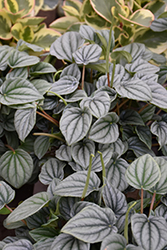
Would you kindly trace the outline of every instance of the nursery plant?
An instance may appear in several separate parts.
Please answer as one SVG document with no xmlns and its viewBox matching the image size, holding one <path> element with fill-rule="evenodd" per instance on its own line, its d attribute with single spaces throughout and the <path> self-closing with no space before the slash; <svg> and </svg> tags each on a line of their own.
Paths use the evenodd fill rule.
<svg viewBox="0 0 167 250">
<path fill-rule="evenodd" d="M 53 42 L 50 49 L 50 57 L 62 61 L 62 68 L 57 69 L 51 64 L 27 53 L 27 48 L 32 51 L 41 50 L 38 46 L 19 40 L 16 49 L 7 45 L 0 46 L 1 91 L 0 96 L 1 109 L 0 174 L 2 179 L 0 183 L 0 213 L 9 214 L 3 225 L 8 229 L 15 229 L 16 236 L 6 238 L 0 242 L 0 249 L 6 250 L 23 249 L 79 250 L 133 249 L 140 250 L 161 250 L 167 248 L 167 203 L 166 199 L 167 187 L 167 125 L 166 112 L 167 108 L 166 71 L 165 57 L 151 52 L 144 44 L 134 43 L 115 49 L 115 38 L 112 30 L 98 30 L 83 24 L 78 32 L 72 30 L 64 34 Z M 40 192 L 19 203 L 17 207 L 11 207 L 10 202 L 15 198 L 15 190 L 27 183 L 34 183 L 38 178 L 47 188 L 47 192 Z M 134 191 L 138 194 L 136 199 L 130 199 L 128 194 Z"/>
<path fill-rule="evenodd" d="M 50 27 L 62 33 L 66 32 L 68 30 L 73 30 L 78 31 L 81 24 L 86 24 L 96 29 L 100 29 L 109 28 L 112 24 L 115 35 L 116 46 L 124 46 L 130 43 L 134 42 L 138 42 L 143 43 L 153 51 L 159 54 L 166 51 L 166 41 L 167 37 L 166 32 L 167 27 L 166 2 L 165 0 L 155 0 L 151 1 L 139 0 L 132 0 L 128 1 L 120 0 L 103 0 L 105 1 L 97 0 L 87 0 L 83 1 L 71 0 L 65 0 L 63 8 L 65 16 L 57 19 L 52 23 L 51 22 Z"/>
</svg>

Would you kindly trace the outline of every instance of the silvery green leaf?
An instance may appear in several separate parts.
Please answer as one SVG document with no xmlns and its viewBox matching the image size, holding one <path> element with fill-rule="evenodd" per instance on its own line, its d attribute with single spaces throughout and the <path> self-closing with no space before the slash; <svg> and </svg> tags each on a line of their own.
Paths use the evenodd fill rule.
<svg viewBox="0 0 167 250">
<path fill-rule="evenodd" d="M 147 154 L 145 153 L 152 155 L 150 156 L 155 156 L 154 152 L 146 146 L 146 144 L 141 141 L 137 136 L 132 136 L 132 137 L 128 139 L 128 144 L 129 150 L 132 150 L 137 157 L 142 156 L 143 154 Z"/>
<path fill-rule="evenodd" d="M 2 114 L 1 112 L 0 116 L 1 124 L 2 128 L 8 131 L 14 132 L 15 131 L 14 120 L 14 116 L 15 112 L 12 110 L 11 109 L 9 114 Z"/>
<path fill-rule="evenodd" d="M 74 102 L 76 102 L 82 100 L 82 99 L 87 97 L 87 95 L 85 91 L 80 89 L 77 89 L 76 91 L 71 94 L 70 94 L 65 97 L 65 101 L 69 103 Z"/>
<path fill-rule="evenodd" d="M 4 46 L 0 46 L 0 70 L 3 71 L 7 68 L 7 61 L 10 55 L 10 53 L 14 48 L 7 45 L 2 45 Z"/>
<path fill-rule="evenodd" d="M 92 166 L 91 170 L 96 172 L 100 172 L 102 169 L 102 167 L 100 155 L 97 151 L 95 155 L 95 156 L 92 161 Z M 113 153 L 111 149 L 110 144 L 108 147 L 100 150 L 100 151 L 102 154 L 105 167 L 107 163 L 108 163 L 112 156 L 112 152 Z"/>
<path fill-rule="evenodd" d="M 2 250 L 6 243 L 2 241 L 0 241 L 0 250 Z"/>
<path fill-rule="evenodd" d="M 43 97 L 30 82 L 24 79 L 20 78 L 15 78 L 17 79 L 7 79 L 3 84 L 1 87 L 1 91 L 0 102 L 3 104 L 8 106 L 9 105 L 24 104 L 32 102 L 38 100 L 43 99 Z"/>
<path fill-rule="evenodd" d="M 141 72 L 134 73 L 136 74 L 133 76 L 133 79 L 139 79 L 144 81 L 147 82 L 148 80 L 157 82 L 158 80 L 159 71 L 158 74 L 153 73 L 145 74 L 145 73 L 141 71 Z"/>
<path fill-rule="evenodd" d="M 31 109 L 18 110 L 17 109 L 15 113 L 14 120 L 15 128 L 19 136 L 19 139 L 24 142 L 25 138 L 26 138 L 33 128 L 35 124 L 36 120 L 36 108 L 34 109 L 29 108 Z"/>
<path fill-rule="evenodd" d="M 84 107 L 88 107 L 90 110 L 93 116 L 97 117 L 95 118 L 100 118 L 102 116 L 106 115 L 108 112 L 110 108 L 110 99 L 108 94 L 106 93 L 108 92 L 102 92 L 99 94 L 97 94 L 93 97 L 87 97 L 83 99 L 80 103 L 80 107 L 83 109 Z"/>
<path fill-rule="evenodd" d="M 167 30 L 167 19 L 165 18 L 157 18 L 159 19 L 155 18 L 153 22 L 151 24 L 150 29 L 154 31 L 155 32 L 161 32 Z"/>
<path fill-rule="evenodd" d="M 25 200 L 7 217 L 6 222 L 7 226 L 9 223 L 9 225 L 13 223 L 18 222 L 34 214 L 47 204 L 50 199 L 49 196 L 50 195 L 46 192 L 42 192 L 38 193 Z"/>
<path fill-rule="evenodd" d="M 156 208 L 154 212 L 156 213 L 154 214 L 158 217 L 160 216 L 164 218 L 165 218 L 166 222 L 167 220 L 167 207 L 163 204 L 160 205 Z"/>
<path fill-rule="evenodd" d="M 159 167 L 161 173 L 161 177 L 159 181 L 155 184 L 156 185 L 149 190 L 149 191 L 154 192 L 156 192 L 156 194 L 160 194 L 163 195 L 167 193 L 167 170 L 166 172 L 167 166 L 167 162 L 164 158 L 160 157 L 154 157 L 154 159 L 157 163 Z"/>
<path fill-rule="evenodd" d="M 153 134 L 157 136 L 159 145 L 160 145 L 160 148 L 167 144 L 167 123 L 164 121 L 155 121 L 151 124 L 151 128 L 150 129 Z"/>
<path fill-rule="evenodd" d="M 89 132 L 89 139 L 93 140 L 93 141 L 105 144 L 115 142 L 118 138 L 119 134 L 118 125 L 116 124 L 119 120 L 119 117 L 113 112 L 112 112 L 98 119 L 92 126 Z"/>
<path fill-rule="evenodd" d="M 80 34 L 82 38 L 83 38 L 88 41 L 92 42 L 92 41 L 96 43 L 96 44 L 100 42 L 100 41 L 96 33 L 96 30 L 92 27 L 88 25 L 81 25 L 79 31 Z"/>
<path fill-rule="evenodd" d="M 128 186 L 128 184 L 125 178 L 125 173 L 129 165 L 124 159 L 120 158 L 116 159 L 117 160 L 112 159 L 110 160 L 105 167 L 106 169 L 106 177 L 109 183 L 110 183 L 116 188 L 121 191 L 124 191 Z"/>
<path fill-rule="evenodd" d="M 25 219 L 27 224 L 27 227 L 30 229 L 38 228 L 39 227 L 46 223 L 47 223 L 49 214 L 50 214 L 49 208 L 48 207 L 44 207 L 42 208 L 38 211 L 32 215 Z"/>
<path fill-rule="evenodd" d="M 50 195 L 50 198 L 54 198 L 53 197 L 55 198 L 54 193 L 55 187 L 59 184 L 61 180 L 57 178 L 54 178 L 49 185 L 47 189 L 47 191 Z"/>
<path fill-rule="evenodd" d="M 100 250 L 105 250 L 109 249 L 118 250 L 124 250 L 128 249 L 126 247 L 127 242 L 125 238 L 122 235 L 118 234 L 113 234 L 109 235 L 106 237 L 105 238 L 102 242 Z"/>
<path fill-rule="evenodd" d="M 55 98 L 55 96 L 48 96 L 50 97 L 46 96 L 44 100 L 43 106 L 42 106 L 44 110 L 52 110 L 53 108 L 53 110 L 61 104 L 63 105 L 63 108 L 65 106 L 64 103 L 58 103 L 58 98 Z"/>
<path fill-rule="evenodd" d="M 7 204 L 11 202 L 14 198 L 15 196 L 15 192 L 8 184 L 3 181 L 0 181 L 0 210 Z"/>
<path fill-rule="evenodd" d="M 107 86 L 103 86 L 101 87 L 93 93 L 94 95 L 98 94 L 99 95 L 104 92 L 105 92 L 109 95 L 110 99 L 111 103 L 112 102 L 116 99 L 117 95 L 117 92 L 113 89 Z"/>
<path fill-rule="evenodd" d="M 146 122 L 150 120 L 151 120 L 151 119 L 153 116 L 155 112 L 155 108 L 157 108 L 153 105 L 149 104 L 145 109 L 140 112 L 140 115 L 144 122 Z"/>
<path fill-rule="evenodd" d="M 145 125 L 140 115 L 137 111 L 129 109 L 125 110 L 123 110 L 120 115 L 120 119 L 119 123 L 122 125 L 143 125 L 143 126 Z"/>
<path fill-rule="evenodd" d="M 60 129 L 66 140 L 68 144 L 69 145 L 70 145 L 79 141 L 83 139 L 86 135 L 90 127 L 92 120 L 92 116 L 89 109 L 86 106 L 83 110 L 81 109 L 76 107 L 72 108 L 69 108 L 63 112 L 62 116 L 60 120 Z"/>
<path fill-rule="evenodd" d="M 79 81 L 80 81 L 81 75 L 80 69 L 79 68 L 77 64 L 73 63 L 74 64 L 71 64 L 63 69 L 61 73 L 60 77 L 68 76 L 70 75 L 74 77 Z"/>
<path fill-rule="evenodd" d="M 34 152 L 36 156 L 40 159 L 43 157 L 48 150 L 50 146 L 50 144 L 49 137 L 47 136 L 38 136 L 35 141 L 34 144 Z"/>
<path fill-rule="evenodd" d="M 21 51 L 23 49 L 24 50 L 28 48 L 29 49 L 33 50 L 35 52 L 40 52 L 44 49 L 43 48 L 34 44 L 29 43 L 24 41 L 21 39 L 17 42 L 17 47 L 16 48 Z"/>
<path fill-rule="evenodd" d="M 31 81 L 31 82 L 41 95 L 43 95 L 50 89 L 52 85 L 47 81 L 42 79 L 34 79 L 32 80 Z"/>
<path fill-rule="evenodd" d="M 71 147 L 68 146 L 63 144 L 64 145 L 61 145 L 59 149 L 55 151 L 55 155 L 59 160 L 64 161 L 72 161 L 71 151 Z"/>
<path fill-rule="evenodd" d="M 77 239 L 71 235 L 63 233 L 56 237 L 56 238 L 52 244 L 50 250 L 55 250 L 59 249 L 64 250 L 89 250 L 90 248 L 90 244 L 82 241 L 78 239 Z"/>
<path fill-rule="evenodd" d="M 66 164 L 66 163 L 59 160 L 55 158 L 51 158 L 45 162 L 41 169 L 41 171 L 39 175 L 39 180 L 45 185 L 49 185 L 54 178 L 58 178 L 62 180 L 64 177 L 64 170 L 63 170 Z"/>
<path fill-rule="evenodd" d="M 84 84 L 84 89 L 87 95 L 88 96 L 92 95 L 96 88 L 94 83 L 90 83 L 85 81 Z"/>
<path fill-rule="evenodd" d="M 51 227 L 41 227 L 34 229 L 29 232 L 30 236 L 37 242 L 37 241 L 44 240 L 48 238 L 52 238 L 56 236 L 57 234 L 57 230 L 55 228 Z"/>
<path fill-rule="evenodd" d="M 142 156 L 141 156 L 132 162 L 127 169 L 126 172 L 125 176 L 128 183 L 128 184 L 137 189 L 141 189 L 141 188 L 145 190 L 149 190 L 160 180 L 161 176 L 160 168 L 159 167 L 157 163 L 154 159 L 154 158 L 149 155 L 150 154 L 146 154 Z"/>
<path fill-rule="evenodd" d="M 8 59 L 8 65 L 12 68 L 20 68 L 33 65 L 37 64 L 40 60 L 37 56 L 30 56 L 25 52 L 21 52 L 17 50 L 12 50 Z"/>
<path fill-rule="evenodd" d="M 135 130 L 140 140 L 146 144 L 149 149 L 151 149 L 152 145 L 152 134 L 151 136 L 150 128 L 147 126 L 136 126 Z"/>
<path fill-rule="evenodd" d="M 162 65 L 161 67 L 160 65 L 160 71 L 158 72 L 158 76 L 159 76 L 157 81 L 161 84 L 161 85 L 165 83 L 167 79 L 167 69 L 166 65 Z"/>
<path fill-rule="evenodd" d="M 10 150 L 3 154 L 0 159 L 0 175 L 9 183 L 16 188 L 18 188 L 25 184 L 28 181 L 32 174 L 33 170 L 33 161 L 31 157 L 28 153 L 21 149 L 16 149 L 14 152 Z"/>
<path fill-rule="evenodd" d="M 113 182 L 110 182 L 106 179 L 105 180 L 105 184 L 102 190 L 102 194 L 104 202 L 106 206 L 112 209 L 116 217 L 117 218 L 118 218 L 127 212 L 127 207 L 128 209 L 126 198 L 124 194 L 116 188 Z M 112 185 L 110 184 L 112 183 Z"/>
<path fill-rule="evenodd" d="M 55 92 L 55 93 L 60 95 L 64 95 L 72 93 L 78 88 L 79 82 L 76 78 L 70 75 L 66 76 L 64 76 L 57 81 L 53 83 L 50 89 L 50 91 Z M 54 95 L 53 93 L 49 93 L 48 91 L 48 95 Z"/>
<path fill-rule="evenodd" d="M 71 209 L 70 212 L 71 217 L 72 217 L 78 213 L 84 208 L 88 206 L 97 206 L 98 208 L 98 205 L 97 204 L 93 202 L 83 201 L 79 201 L 75 203 Z"/>
<path fill-rule="evenodd" d="M 142 73 L 147 74 L 153 73 L 157 73 L 160 69 L 160 68 L 152 64 L 151 64 L 144 60 L 140 58 L 138 59 L 137 59 L 130 64 L 126 64 L 125 66 L 126 70 L 128 70 L 130 72 L 136 73 L 142 71 Z"/>
<path fill-rule="evenodd" d="M 63 217 L 65 220 L 69 220 L 72 216 L 71 215 L 71 209 L 73 208 L 74 204 L 79 201 L 79 198 L 75 197 L 61 197 L 59 203 L 59 207 L 60 213 Z"/>
<path fill-rule="evenodd" d="M 161 250 L 167 243 L 166 237 L 167 231 L 167 224 L 164 218 L 162 217 L 156 217 L 150 216 L 149 218 L 144 214 L 133 214 L 131 218 L 131 222 L 132 232 L 134 237 L 137 244 L 145 249 L 154 250 Z"/>
<path fill-rule="evenodd" d="M 126 97 L 133 100 L 147 101 L 151 101 L 152 99 L 152 95 L 151 88 L 143 81 L 139 79 L 132 79 L 130 80 L 121 82 L 114 85 L 114 87 L 118 93 L 122 97 Z"/>
<path fill-rule="evenodd" d="M 30 67 L 30 75 L 35 76 L 45 74 L 51 73 L 55 73 L 56 71 L 56 70 L 52 65 L 52 64 L 45 62 L 42 61 L 38 63 L 37 64 Z"/>
<path fill-rule="evenodd" d="M 26 250 L 32 250 L 33 248 L 32 244 L 29 240 L 25 239 L 20 239 L 20 240 L 10 243 L 6 244 L 3 248 L 5 250 L 19 250 L 17 249 Z"/>
<path fill-rule="evenodd" d="M 45 250 L 51 248 L 51 246 L 55 238 L 46 238 L 48 239 L 38 241 L 38 242 L 33 245 L 33 250 Z"/>
<path fill-rule="evenodd" d="M 89 159 L 91 154 L 95 155 L 95 146 L 94 142 L 89 140 L 90 139 L 84 139 L 83 141 L 73 144 L 71 148 L 72 152 L 72 156 L 75 162 L 81 166 L 86 169 L 88 167 L 89 163 Z"/>
<path fill-rule="evenodd" d="M 84 38 L 83 40 L 78 32 L 70 31 L 71 32 L 64 33 L 61 37 L 57 38 L 55 42 L 51 44 L 50 53 L 51 55 L 56 57 L 61 60 L 61 59 L 70 61 L 71 62 L 73 61 L 72 56 L 73 52 L 75 52 L 79 47 L 83 45 L 84 41 Z"/>
<path fill-rule="evenodd" d="M 81 197 L 84 189 L 87 177 L 87 171 L 79 171 L 75 173 L 74 173 L 67 177 L 56 186 L 54 194 L 62 196 L 75 197 Z M 92 171 L 91 171 L 88 188 L 87 189 L 86 196 L 92 192 L 99 189 L 100 181 L 100 180 L 96 174 Z"/>
<path fill-rule="evenodd" d="M 90 63 L 92 63 L 98 61 L 102 52 L 102 50 L 100 46 L 96 44 L 88 44 L 90 45 L 86 45 L 77 50 L 73 53 L 73 57 L 76 63 L 77 64 L 81 64 L 86 65 Z"/>
<path fill-rule="evenodd" d="M 83 209 L 66 223 L 65 225 L 61 230 L 61 232 L 69 234 L 73 236 L 78 239 L 88 243 L 92 243 L 99 242 L 103 240 L 103 238 L 107 236 L 113 232 L 117 232 L 117 230 L 115 226 L 114 225 L 116 221 L 115 215 L 114 215 L 113 211 L 109 208 L 103 208 L 96 206 L 89 206 Z"/>
<path fill-rule="evenodd" d="M 163 86 L 156 82 L 152 81 L 147 81 L 147 83 L 151 90 L 152 96 L 152 100 L 150 102 L 155 105 L 163 109 L 167 109 L 167 104 L 166 100 L 167 96 L 167 91 Z"/>
<path fill-rule="evenodd" d="M 84 168 L 78 164 L 77 164 L 74 162 L 68 162 L 68 166 L 69 164 L 71 168 L 76 172 L 81 171 L 85 171 L 85 168 Z M 92 171 L 94 171 L 93 169 Z M 100 169 L 100 171 L 101 171 L 101 170 Z"/>
<path fill-rule="evenodd" d="M 28 68 L 26 67 L 22 67 L 24 68 L 18 68 L 14 69 L 6 75 L 6 79 L 19 77 L 20 78 L 27 79 L 28 77 Z"/>
</svg>

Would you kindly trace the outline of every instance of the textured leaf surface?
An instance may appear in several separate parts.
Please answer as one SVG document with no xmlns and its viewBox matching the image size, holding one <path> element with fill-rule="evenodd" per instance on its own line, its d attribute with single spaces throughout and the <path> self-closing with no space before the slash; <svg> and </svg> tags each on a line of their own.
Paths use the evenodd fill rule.
<svg viewBox="0 0 167 250">
<path fill-rule="evenodd" d="M 114 214 L 110 208 L 103 208 L 96 206 L 88 206 L 82 210 L 66 223 L 64 227 L 63 227 L 61 231 L 68 234 L 72 235 L 78 239 L 82 240 L 89 243 L 93 243 L 102 241 L 104 237 L 108 235 L 112 232 L 116 232 L 117 230 L 115 226 L 114 226 L 116 219 L 114 215 Z"/>
<path fill-rule="evenodd" d="M 39 180 L 45 185 L 49 185 L 51 181 L 55 178 L 63 179 L 64 175 L 63 167 L 64 168 L 66 164 L 67 163 L 57 160 L 59 159 L 53 158 L 51 158 L 45 162 L 41 169 L 41 172 L 39 176 Z"/>
<path fill-rule="evenodd" d="M 75 52 L 79 47 L 83 45 L 84 41 L 84 39 L 82 39 L 79 33 L 72 31 L 64 34 L 55 41 L 51 46 L 50 50 L 50 54 L 58 58 L 59 59 L 67 60 L 71 62 L 73 61 L 72 56 L 73 52 Z"/>
<path fill-rule="evenodd" d="M 100 250 L 110 249 L 117 250 L 125 250 L 126 248 L 126 244 L 127 244 L 126 240 L 122 235 L 114 234 L 112 235 L 110 235 L 105 238 L 102 242 Z"/>
<path fill-rule="evenodd" d="M 27 67 L 22 67 L 24 68 L 18 68 L 14 69 L 6 75 L 6 79 L 19 77 L 20 78 L 27 79 L 28 77 L 28 71 Z"/>
<path fill-rule="evenodd" d="M 54 238 L 47 238 L 47 239 L 39 241 L 33 245 L 33 250 L 45 250 L 50 248 L 54 240 Z"/>
<path fill-rule="evenodd" d="M 71 211 L 75 203 L 79 201 L 81 199 L 77 197 L 61 197 L 59 203 L 60 213 L 63 217 L 65 220 L 69 220 L 72 216 L 71 215 Z"/>
<path fill-rule="evenodd" d="M 147 153 L 151 155 L 151 156 L 155 156 L 154 152 L 146 146 L 146 144 L 141 141 L 137 136 L 132 136 L 132 137 L 128 139 L 128 145 L 130 150 L 132 150 L 137 157 L 141 156 Z"/>
<path fill-rule="evenodd" d="M 33 128 L 35 124 L 36 120 L 36 109 L 26 109 L 24 110 L 18 110 L 15 112 L 15 116 L 14 121 L 15 127 L 21 141 L 24 141 L 25 139 Z"/>
<path fill-rule="evenodd" d="M 4 246 L 3 249 L 8 250 L 19 250 L 17 249 L 26 250 L 32 250 L 33 248 L 32 249 L 32 244 L 29 240 L 25 239 L 20 239 L 20 240 L 12 242 L 13 243 L 9 243 Z"/>
<path fill-rule="evenodd" d="M 73 249 L 80 250 L 89 250 L 90 248 L 90 244 L 79 240 L 72 236 L 72 235 L 61 233 L 63 234 L 61 234 L 57 237 L 56 238 L 52 244 L 51 249 L 51 250 L 55 250 L 59 249 L 64 250 L 75 250 Z"/>
<path fill-rule="evenodd" d="M 6 183 L 4 181 L 0 181 L 0 211 L 4 206 L 4 205 L 9 203 L 14 199 L 15 195 L 15 191 Z"/>
<path fill-rule="evenodd" d="M 80 108 L 70 108 L 66 110 L 65 111 L 60 120 L 60 129 L 66 140 L 68 144 L 69 145 L 70 145 L 79 141 L 84 138 L 84 137 L 87 133 L 91 124 L 92 118 L 91 114 L 88 108 L 84 108 L 82 111 Z"/>
<path fill-rule="evenodd" d="M 39 62 L 39 63 L 35 65 L 30 68 L 30 75 L 38 75 L 50 73 L 55 73 L 56 71 L 56 70 L 51 64 L 44 62 Z"/>
<path fill-rule="evenodd" d="M 39 58 L 35 56 L 29 56 L 27 53 L 18 51 L 16 50 L 12 50 L 9 57 L 8 62 L 8 63 L 11 68 L 20 68 L 28 66 L 37 64 L 39 62 Z"/>
<path fill-rule="evenodd" d="M 14 151 L 8 151 L 4 154 L 1 156 L 0 163 L 0 175 L 8 182 L 13 186 L 16 188 L 18 188 L 25 184 L 28 181 L 32 174 L 33 170 L 33 161 L 31 157 L 28 153 L 21 149 L 18 149 L 13 152 Z"/>
<path fill-rule="evenodd" d="M 152 64 L 151 64 L 144 60 L 140 58 L 136 60 L 131 64 L 127 64 L 125 67 L 129 72 L 138 73 L 136 72 L 141 72 L 145 74 L 149 74 L 158 72 L 160 69 L 160 68 Z"/>
<path fill-rule="evenodd" d="M 167 101 L 166 103 L 167 95 L 167 91 L 163 86 L 158 83 L 154 81 L 147 81 L 147 83 L 151 90 L 152 94 L 152 100 L 150 102 L 155 105 L 163 109 L 167 109 Z"/>
<path fill-rule="evenodd" d="M 164 121 L 155 121 L 151 124 L 151 128 L 150 129 L 153 134 L 157 136 L 159 145 L 160 145 L 160 148 L 167 144 L 167 123 Z"/>
<path fill-rule="evenodd" d="M 48 204 L 49 198 L 50 200 L 49 195 L 47 192 L 41 192 L 32 196 L 24 201 L 8 216 L 6 220 L 6 224 L 8 224 L 20 221 L 21 220 L 25 219 L 30 216 L 34 214 L 40 210 L 47 202 Z"/>
<path fill-rule="evenodd" d="M 70 66 L 65 67 L 61 73 L 60 77 L 68 76 L 70 75 L 74 77 L 79 81 L 81 77 L 81 73 L 79 67 L 78 68 L 77 64 L 73 63 L 73 64 L 68 65 Z"/>
<path fill-rule="evenodd" d="M 34 86 L 28 81 L 21 78 L 17 78 L 15 79 L 7 79 L 3 84 L 1 88 L 1 92 L 0 101 L 5 105 L 9 105 L 24 104 L 35 101 L 36 100 L 43 99 L 43 96 L 41 96 Z"/>
<path fill-rule="evenodd" d="M 120 121 L 119 121 L 121 125 L 144 125 L 144 123 L 138 112 L 134 110 L 123 110 L 120 115 Z"/>
<path fill-rule="evenodd" d="M 49 137 L 47 136 L 38 136 L 34 143 L 34 152 L 39 159 L 41 159 L 45 154 L 49 148 L 50 144 Z"/>
<path fill-rule="evenodd" d="M 80 104 L 81 109 L 82 108 L 87 107 L 91 110 L 92 115 L 98 118 L 107 114 L 110 108 L 110 100 L 109 96 L 106 92 L 102 92 L 98 95 L 93 96 L 95 97 L 87 97 L 82 100 Z"/>
<path fill-rule="evenodd" d="M 81 142 L 80 142 L 73 144 L 71 150 L 72 148 L 72 156 L 75 162 L 81 166 L 86 169 L 88 167 L 89 163 L 89 159 L 91 154 L 93 154 L 94 156 L 95 150 L 95 146 L 94 142 L 89 140 L 90 139 L 85 139 Z"/>
<path fill-rule="evenodd" d="M 55 228 L 51 227 L 40 227 L 35 229 L 34 229 L 29 232 L 30 236 L 36 241 L 44 240 L 48 238 L 52 238 L 56 236 L 57 234 L 57 232 Z"/>
<path fill-rule="evenodd" d="M 156 184 L 160 179 L 161 175 L 159 167 L 157 163 L 150 155 L 146 154 L 142 156 L 141 156 L 131 163 L 126 172 L 126 174 L 125 176 L 129 184 L 137 189 L 139 189 L 143 188 L 144 190 L 148 190 Z"/>
<path fill-rule="evenodd" d="M 66 145 L 61 145 L 59 149 L 57 150 L 56 150 L 55 154 L 58 159 L 62 161 L 72 161 L 71 151 L 71 147 L 70 147 Z"/>
<path fill-rule="evenodd" d="M 150 130 L 151 129 L 147 126 L 138 126 L 135 128 L 137 135 L 138 135 L 140 140 L 146 144 L 149 149 L 151 149 L 152 145 L 152 136 Z"/>
<path fill-rule="evenodd" d="M 87 65 L 87 64 L 95 62 L 99 60 L 102 50 L 100 46 L 96 44 L 91 44 L 84 46 L 79 49 L 75 52 L 73 54 L 74 59 L 76 63 L 76 64 L 80 64 Z"/>
<path fill-rule="evenodd" d="M 87 171 L 78 171 L 77 173 L 71 174 L 71 175 L 67 177 L 56 186 L 55 191 L 54 193 L 57 195 L 64 196 L 77 197 L 81 197 L 84 189 L 87 177 Z M 90 177 L 88 188 L 86 194 L 86 196 L 90 193 L 94 191 L 99 189 L 100 181 L 100 180 L 97 175 L 93 172 L 91 172 Z"/>
<path fill-rule="evenodd" d="M 119 118 L 114 112 L 110 112 L 112 113 L 108 113 L 107 115 L 100 118 L 94 123 L 90 130 L 89 135 L 89 139 L 93 140 L 93 141 L 105 144 L 106 143 L 110 143 L 115 142 L 118 138 L 119 135 L 118 126 L 116 123 L 118 122 Z"/>
<path fill-rule="evenodd" d="M 167 240 L 166 242 L 167 226 L 165 219 L 162 217 L 156 217 L 150 216 L 149 218 L 144 214 L 134 214 L 131 219 L 131 222 L 133 235 L 137 244 L 145 249 L 154 250 L 159 250 L 163 249 L 164 246 L 166 246 Z"/>
</svg>

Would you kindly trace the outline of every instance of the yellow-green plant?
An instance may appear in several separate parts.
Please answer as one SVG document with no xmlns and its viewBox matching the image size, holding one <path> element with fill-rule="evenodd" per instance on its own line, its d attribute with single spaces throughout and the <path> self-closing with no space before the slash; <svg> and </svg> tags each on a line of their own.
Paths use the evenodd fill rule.
<svg viewBox="0 0 167 250">
<path fill-rule="evenodd" d="M 60 34 L 60 33 L 50 28 L 47 28 L 43 22 L 45 18 L 41 17 L 34 17 L 39 11 L 41 9 L 47 9 L 56 6 L 57 2 L 58 1 L 54 1 L 54 6 L 53 4 L 48 6 L 47 1 L 43 0 L 27 0 L 23 1 L 19 0 L 0 0 L 0 40 L 1 44 L 10 44 L 17 41 L 21 39 L 29 43 L 32 43 L 39 46 L 43 47 L 44 49 L 48 49 L 50 45 Z"/>
</svg>

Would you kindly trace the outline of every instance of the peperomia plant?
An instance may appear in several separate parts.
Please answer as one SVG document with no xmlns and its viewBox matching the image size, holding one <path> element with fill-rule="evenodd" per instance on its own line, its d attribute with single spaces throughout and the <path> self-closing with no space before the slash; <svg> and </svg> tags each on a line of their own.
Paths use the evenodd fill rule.
<svg viewBox="0 0 167 250">
<path fill-rule="evenodd" d="M 0 174 L 2 178 L 0 185 L 0 197 L 1 213 L 10 213 L 4 222 L 6 228 L 16 230 L 16 237 L 8 237 L 0 242 L 0 248 L 4 250 L 17 249 L 44 249 L 59 250 L 98 249 L 159 250 L 166 249 L 167 245 L 166 235 L 167 231 L 167 204 L 166 200 L 167 186 L 167 164 L 166 155 L 167 139 L 166 135 L 167 123 L 165 110 L 167 109 L 167 92 L 165 88 L 166 74 L 165 58 L 150 51 L 143 44 L 135 43 L 114 50 L 114 35 L 111 29 L 98 31 L 83 24 L 78 32 L 68 32 L 61 36 L 51 45 L 50 56 L 63 61 L 63 67 L 57 71 L 54 66 L 44 61 L 40 61 L 38 57 L 28 55 L 26 51 L 18 51 L 24 47 L 34 50 L 41 48 L 19 41 L 16 49 L 6 46 L 2 46 L 0 52 L 1 60 L 0 64 L 1 70 L 1 142 Z M 12 187 L 19 188 L 25 183 L 35 181 L 37 177 L 47 187 L 47 191 L 37 193 L 25 200 L 13 210 L 8 204 L 14 199 L 15 193 Z M 134 200 L 129 199 L 129 193 L 137 189 L 138 199 Z M 157 65 L 164 61 L 162 69 Z"/>
</svg>

